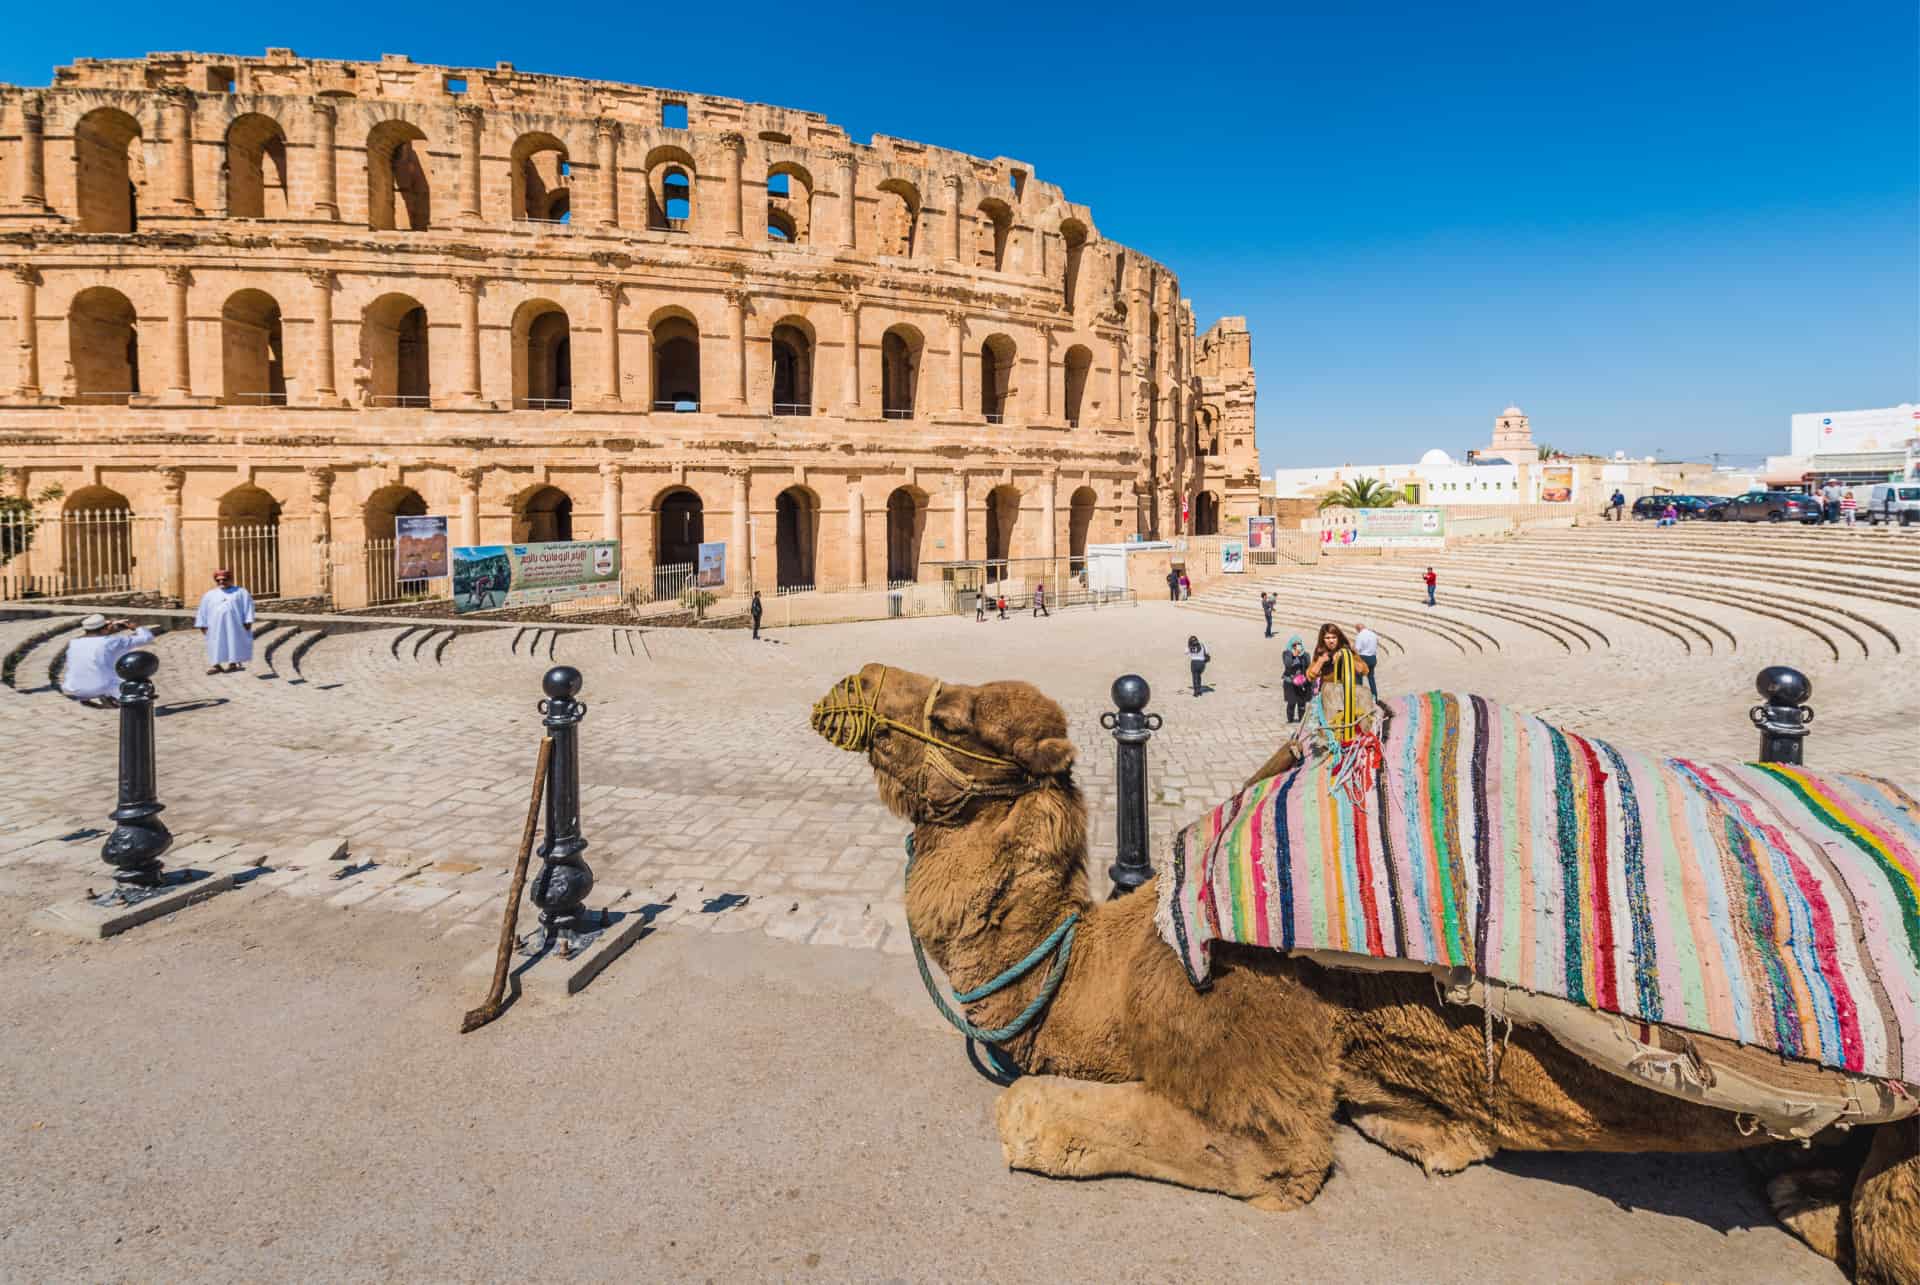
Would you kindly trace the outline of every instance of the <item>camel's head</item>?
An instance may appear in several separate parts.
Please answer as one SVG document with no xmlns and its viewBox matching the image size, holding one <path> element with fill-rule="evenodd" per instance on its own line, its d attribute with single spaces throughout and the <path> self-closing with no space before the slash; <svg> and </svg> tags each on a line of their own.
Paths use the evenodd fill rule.
<svg viewBox="0 0 1920 1285">
<path fill-rule="evenodd" d="M 957 819 L 979 799 L 1016 797 L 1050 781 L 1067 782 L 1075 755 L 1062 709 L 1027 682 L 1003 681 L 976 686 L 947 685 L 928 676 L 873 663 L 837 683 L 813 709 L 812 727 L 840 749 L 867 753 L 884 803 L 900 817 L 917 822 Z"/>
</svg>

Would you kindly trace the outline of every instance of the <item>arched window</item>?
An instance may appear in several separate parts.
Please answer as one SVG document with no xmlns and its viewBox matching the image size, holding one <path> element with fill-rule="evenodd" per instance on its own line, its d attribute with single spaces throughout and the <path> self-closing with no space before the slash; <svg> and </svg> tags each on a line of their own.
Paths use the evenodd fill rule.
<svg viewBox="0 0 1920 1285">
<path fill-rule="evenodd" d="M 239 405 L 286 405 L 287 398 L 281 312 L 275 299 L 261 291 L 249 289 L 234 293 L 222 308 L 222 403 Z"/>
<path fill-rule="evenodd" d="M 922 203 L 917 189 L 905 180 L 889 179 L 879 184 L 879 195 L 875 215 L 875 245 L 877 254 L 908 258 L 913 257 L 916 249 L 917 231 Z"/>
<path fill-rule="evenodd" d="M 400 578 L 397 565 L 397 518 L 427 515 L 427 504 L 418 492 L 404 485 L 391 485 L 375 490 L 363 507 L 364 569 L 369 605 L 399 601 L 406 597 L 424 595 L 431 582 L 425 578 Z"/>
<path fill-rule="evenodd" d="M 281 504 L 265 490 L 250 484 L 234 488 L 220 498 L 218 517 L 218 566 L 234 571 L 235 581 L 257 597 L 277 597 L 280 592 L 279 544 Z"/>
<path fill-rule="evenodd" d="M 140 127 L 135 118 L 113 108 L 99 108 L 87 113 L 75 126 L 76 200 L 81 231 L 91 233 L 130 233 L 136 229 L 140 189 L 144 179 L 144 165 L 139 145 Z"/>
<path fill-rule="evenodd" d="M 918 580 L 921 543 L 925 528 L 927 496 L 916 488 L 903 486 L 889 493 L 887 505 L 888 584 L 908 583 Z"/>
<path fill-rule="evenodd" d="M 1070 426 L 1078 427 L 1082 418 L 1085 396 L 1092 360 L 1091 351 L 1084 346 L 1076 344 L 1068 348 L 1064 356 L 1063 364 L 1065 417 Z"/>
<path fill-rule="evenodd" d="M 521 304 L 514 314 L 512 329 L 514 345 L 513 368 L 513 395 L 516 409 L 563 410 L 571 407 L 571 362 L 569 318 L 563 309 L 549 300 L 537 299 Z"/>
<path fill-rule="evenodd" d="M 374 127 L 367 141 L 367 182 L 369 226 L 376 230 L 427 230 L 431 225 L 431 184 L 425 145 L 427 136 L 417 127 L 405 121 L 386 121 Z"/>
<path fill-rule="evenodd" d="M 655 568 L 670 566 L 691 568 L 697 561 L 699 544 L 704 540 L 703 503 L 699 495 L 691 490 L 683 487 L 670 490 L 655 501 Z"/>
<path fill-rule="evenodd" d="M 645 160 L 648 190 L 647 227 L 661 231 L 687 231 L 693 216 L 693 176 L 697 171 L 691 155 L 680 147 L 667 145 L 651 149 Z"/>
<path fill-rule="evenodd" d="M 815 556 L 817 544 L 819 509 L 818 500 L 809 489 L 796 485 L 781 492 L 776 500 L 776 586 L 783 590 L 811 589 L 815 586 Z"/>
<path fill-rule="evenodd" d="M 1219 533 L 1219 506 L 1218 497 L 1210 491 L 1203 491 L 1195 496 L 1192 508 L 1192 524 L 1191 535 L 1214 535 Z"/>
<path fill-rule="evenodd" d="M 770 169 L 767 180 L 767 219 L 769 239 L 804 245 L 810 240 L 811 203 L 813 183 L 810 174 L 797 164 L 782 162 Z"/>
<path fill-rule="evenodd" d="M 534 488 L 519 497 L 514 504 L 513 540 L 517 543 L 567 542 L 574 539 L 573 520 L 573 502 L 566 493 L 555 487 L 548 485 Z"/>
<path fill-rule="evenodd" d="M 133 588 L 132 510 L 125 496 L 104 486 L 94 485 L 69 493 L 62 507 L 60 570 L 53 587 L 56 594 Z"/>
<path fill-rule="evenodd" d="M 1071 313 L 1076 308 L 1078 278 L 1088 235 L 1085 225 L 1073 218 L 1062 222 L 1060 230 L 1065 248 L 1065 261 L 1063 283 L 1063 298 L 1066 309 Z"/>
<path fill-rule="evenodd" d="M 285 135 L 276 121 L 264 115 L 248 114 L 238 117 L 228 129 L 226 151 L 227 208 L 230 218 L 281 219 L 288 216 L 288 166 Z"/>
<path fill-rule="evenodd" d="M 362 327 L 362 360 L 365 370 L 367 406 L 427 407 L 431 405 L 431 385 L 428 317 L 424 308 L 408 295 L 390 294 L 378 298 L 365 312 Z"/>
<path fill-rule="evenodd" d="M 772 333 L 773 387 L 773 413 L 778 416 L 811 416 L 812 409 L 813 344 L 806 330 L 790 321 L 775 326 Z"/>
<path fill-rule="evenodd" d="M 530 133 L 518 137 L 510 152 L 511 198 L 512 217 L 519 222 L 563 223 L 570 219 L 570 169 L 567 149 L 560 140 L 547 133 Z"/>
<path fill-rule="evenodd" d="M 1069 542 L 1070 572 L 1076 574 L 1085 570 L 1085 558 L 1088 541 L 1097 503 L 1097 494 L 1091 486 L 1081 486 L 1074 491 L 1070 500 L 1069 519 Z"/>
<path fill-rule="evenodd" d="M 886 330 L 881 343 L 882 371 L 882 417 L 896 419 L 912 419 L 915 413 L 917 381 L 920 370 L 923 340 L 918 331 L 902 324 Z"/>
<path fill-rule="evenodd" d="M 986 556 L 989 564 L 999 564 L 997 569 L 990 571 L 990 578 L 1000 579 L 1005 577 L 1005 562 L 1012 557 L 1013 543 L 1016 531 L 1021 499 L 1018 489 L 1007 483 L 993 488 L 986 497 Z"/>
<path fill-rule="evenodd" d="M 1006 253 L 1012 225 L 1012 211 L 1005 203 L 996 198 L 988 198 L 978 205 L 975 226 L 975 263 L 980 268 L 995 271 L 1005 271 Z"/>
<path fill-rule="evenodd" d="M 1005 423 L 1017 350 L 1010 338 L 1000 333 L 985 338 L 980 349 L 981 410 L 989 424 Z"/>
<path fill-rule="evenodd" d="M 671 314 L 656 319 L 652 325 L 655 374 L 653 410 L 692 412 L 700 409 L 701 391 L 699 334 L 691 318 L 678 314 Z"/>
<path fill-rule="evenodd" d="M 129 396 L 141 391 L 137 319 L 131 304 L 122 293 L 107 287 L 93 287 L 76 294 L 69 312 L 69 358 L 74 374 L 74 401 L 92 404 L 125 404 Z"/>
</svg>

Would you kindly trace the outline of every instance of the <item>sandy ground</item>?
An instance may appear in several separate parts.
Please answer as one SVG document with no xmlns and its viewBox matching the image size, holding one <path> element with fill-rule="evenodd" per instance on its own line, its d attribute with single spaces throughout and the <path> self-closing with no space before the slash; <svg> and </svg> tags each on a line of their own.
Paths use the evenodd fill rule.
<svg viewBox="0 0 1920 1285">
<path fill-rule="evenodd" d="M 1137 1181 L 1057 1182 L 1005 1170 L 990 1119 L 994 1093 L 928 1006 L 910 962 L 897 956 L 668 928 L 643 940 L 584 994 L 562 1004 L 525 999 L 480 1034 L 456 1036 L 457 1019 L 484 987 L 459 973 L 474 958 L 474 939 L 426 941 L 415 917 L 367 908 L 334 914 L 244 889 L 109 943 L 82 946 L 31 932 L 29 896 L 0 894 L 0 1208 L 0 1275 L 9 1280 L 788 1280 L 1838 1281 L 1838 1274 L 1775 1226 L 1742 1158 L 1516 1157 L 1435 1181 L 1343 1128 L 1332 1181 L 1307 1211 L 1273 1216 L 1221 1198 Z"/>
</svg>

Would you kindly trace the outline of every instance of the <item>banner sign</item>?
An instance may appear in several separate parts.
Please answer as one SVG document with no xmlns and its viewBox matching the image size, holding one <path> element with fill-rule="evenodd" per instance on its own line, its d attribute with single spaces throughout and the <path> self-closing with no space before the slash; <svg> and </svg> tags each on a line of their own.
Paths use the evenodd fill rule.
<svg viewBox="0 0 1920 1285">
<path fill-rule="evenodd" d="M 1254 516 L 1249 519 L 1249 549 L 1255 551 L 1270 551 L 1276 549 L 1276 519 L 1271 516 Z"/>
<path fill-rule="evenodd" d="M 1541 465 L 1540 503 L 1567 503 L 1573 499 L 1574 479 L 1574 468 L 1570 465 Z"/>
<path fill-rule="evenodd" d="M 535 606 L 578 598 L 620 592 L 619 546 L 617 541 L 590 541 L 459 547 L 452 549 L 454 606 L 459 613 L 507 607 Z"/>
<path fill-rule="evenodd" d="M 395 521 L 395 559 L 397 579 L 403 581 L 441 579 L 449 576 L 449 519 L 444 516 L 396 516 Z"/>
<path fill-rule="evenodd" d="M 1355 548 L 1444 548 L 1445 515 L 1443 509 L 1431 507 L 1400 507 L 1388 509 L 1354 509 L 1352 525 L 1335 530 L 1324 530 L 1322 536 L 1323 543 Z"/>
<path fill-rule="evenodd" d="M 1245 573 L 1244 544 L 1240 541 L 1223 541 L 1221 545 L 1221 569 L 1224 574 Z"/>
<path fill-rule="evenodd" d="M 695 585 L 702 588 L 719 587 L 725 583 L 726 542 L 699 543 Z"/>
</svg>

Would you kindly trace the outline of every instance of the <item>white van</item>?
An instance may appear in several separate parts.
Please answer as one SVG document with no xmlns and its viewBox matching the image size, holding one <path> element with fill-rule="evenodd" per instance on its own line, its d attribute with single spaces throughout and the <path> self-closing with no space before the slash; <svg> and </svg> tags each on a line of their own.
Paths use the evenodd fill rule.
<svg viewBox="0 0 1920 1285">
<path fill-rule="evenodd" d="M 1875 484 L 1866 489 L 1866 498 L 1861 507 L 1862 515 L 1875 525 L 1897 523 L 1903 527 L 1920 523 L 1920 481 Z"/>
</svg>

